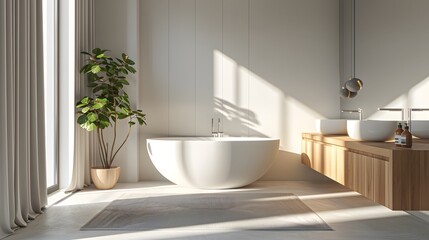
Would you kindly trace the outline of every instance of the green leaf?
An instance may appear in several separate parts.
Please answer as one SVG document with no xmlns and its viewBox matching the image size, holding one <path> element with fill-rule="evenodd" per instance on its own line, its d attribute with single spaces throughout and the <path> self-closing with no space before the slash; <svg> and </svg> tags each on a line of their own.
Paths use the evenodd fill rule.
<svg viewBox="0 0 429 240">
<path fill-rule="evenodd" d="M 96 100 L 94 101 L 99 102 L 105 104 L 109 103 L 107 102 L 109 101 L 105 98 L 96 98 Z"/>
<path fill-rule="evenodd" d="M 87 52 L 83 51 L 80 53 L 82 54 L 91 56 L 91 54 Z"/>
<path fill-rule="evenodd" d="M 97 121 L 97 115 L 94 113 L 90 112 L 87 116 L 87 117 L 90 122 L 94 122 Z"/>
<path fill-rule="evenodd" d="M 104 107 L 107 103 L 107 99 L 103 98 L 97 98 L 94 100 L 95 104 L 93 105 L 93 109 L 100 109 Z"/>
<path fill-rule="evenodd" d="M 121 59 L 117 58 L 116 59 L 119 63 L 123 63 L 125 62 Z"/>
<path fill-rule="evenodd" d="M 98 110 L 96 109 L 101 109 L 104 105 L 105 104 L 98 102 L 100 103 L 97 103 L 93 105 L 93 109 Z"/>
<path fill-rule="evenodd" d="M 146 123 L 144 119 L 139 117 L 137 119 L 140 125 L 146 125 Z"/>
<path fill-rule="evenodd" d="M 91 72 L 95 74 L 99 73 L 101 71 L 101 67 L 99 65 L 95 65 L 91 67 Z"/>
<path fill-rule="evenodd" d="M 106 55 L 103 53 L 99 54 L 95 57 L 99 59 L 104 57 Z"/>
<path fill-rule="evenodd" d="M 88 105 L 85 103 L 78 103 L 76 106 L 76 108 L 82 108 Z"/>
<path fill-rule="evenodd" d="M 126 63 L 130 65 L 134 65 L 135 63 L 133 60 L 129 59 L 128 60 L 127 58 Z"/>
<path fill-rule="evenodd" d="M 135 122 L 131 121 L 130 121 L 127 123 L 131 126 L 135 125 Z"/>
<path fill-rule="evenodd" d="M 81 127 L 88 131 L 92 131 L 96 129 L 98 127 L 93 123 L 85 122 L 87 123 L 83 123 L 85 124 L 80 125 Z"/>
<path fill-rule="evenodd" d="M 101 50 L 100 48 L 94 48 L 92 51 L 93 54 L 98 54 L 96 55 L 100 54 Z"/>
<path fill-rule="evenodd" d="M 120 119 L 124 119 L 128 117 L 128 115 L 120 113 L 118 115 L 119 120 Z"/>
<path fill-rule="evenodd" d="M 103 129 L 110 126 L 110 123 L 105 121 L 100 121 L 99 127 Z"/>
<path fill-rule="evenodd" d="M 132 73 L 136 73 L 136 70 L 132 67 L 127 65 L 126 67 L 125 65 L 125 67 L 128 71 Z"/>
<path fill-rule="evenodd" d="M 84 97 L 80 102 L 84 104 L 88 104 L 89 102 L 89 97 Z"/>
<path fill-rule="evenodd" d="M 121 109 L 124 114 L 128 115 L 130 113 L 128 109 L 123 107 Z"/>
<path fill-rule="evenodd" d="M 82 111 L 81 109 L 82 113 L 86 113 L 91 109 L 88 107 L 83 108 Z"/>
<path fill-rule="evenodd" d="M 120 80 L 116 82 L 121 83 L 125 85 L 129 85 L 129 82 L 126 80 Z"/>
<path fill-rule="evenodd" d="M 99 114 L 99 117 L 100 121 L 110 122 L 108 117 L 102 114 Z"/>
<path fill-rule="evenodd" d="M 77 119 L 77 123 L 81 125 L 88 121 L 88 119 L 86 115 L 82 115 Z"/>
</svg>

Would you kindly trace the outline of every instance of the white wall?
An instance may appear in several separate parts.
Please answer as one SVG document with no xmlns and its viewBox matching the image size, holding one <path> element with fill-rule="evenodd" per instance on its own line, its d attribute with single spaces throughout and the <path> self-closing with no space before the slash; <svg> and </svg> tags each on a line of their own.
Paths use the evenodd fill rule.
<svg viewBox="0 0 429 240">
<path fill-rule="evenodd" d="M 127 53 L 136 63 L 137 74 L 129 77 L 130 85 L 126 90 L 130 97 L 132 106 L 140 108 L 137 100 L 139 97 L 138 87 L 141 81 L 138 81 L 141 72 L 139 68 L 140 64 L 139 47 L 139 23 L 138 18 L 139 0 L 128 0 L 124 1 L 116 0 L 97 0 L 95 3 L 95 12 L 96 46 L 103 49 L 109 49 L 111 56 L 120 56 L 121 53 Z M 139 181 L 139 158 L 140 152 L 138 130 L 136 126 L 132 131 L 127 143 L 119 153 L 115 159 L 115 165 L 121 166 L 121 173 L 119 181 L 126 182 L 134 182 Z M 118 141 L 122 142 L 126 135 L 128 127 L 126 121 L 123 121 L 118 130 Z"/>
<path fill-rule="evenodd" d="M 341 105 L 343 109 L 363 108 L 365 116 L 374 119 L 400 119 L 400 112 L 377 112 L 377 107 L 429 107 L 429 57 L 429 30 L 428 26 L 429 18 L 427 11 L 429 7 L 429 1 L 425 0 L 356 0 L 356 76 L 362 79 L 364 83 L 364 87 L 355 99 L 341 100 Z M 346 0 L 342 8 L 344 12 L 344 19 L 345 47 L 344 51 L 345 61 L 350 60 L 350 43 L 349 34 L 350 0 Z M 429 118 L 429 113 L 412 113 L 417 119 Z M 350 70 L 350 65 L 346 63 L 342 69 L 344 76 L 348 77 Z M 346 114 L 342 117 L 351 117 Z"/>
<path fill-rule="evenodd" d="M 127 155 L 139 154 L 139 180 L 157 180 L 164 179 L 153 167 L 145 150 L 145 141 L 148 137 L 186 135 L 211 135 L 211 117 L 219 117 L 223 119 L 225 134 L 240 136 L 261 136 L 281 138 L 281 150 L 273 167 L 262 179 L 269 180 L 321 180 L 325 179 L 300 163 L 301 141 L 301 132 L 315 131 L 314 120 L 321 117 L 339 118 L 340 101 L 338 96 L 339 80 L 339 0 L 155 0 L 127 1 L 97 0 L 96 5 L 97 13 L 97 45 L 102 43 L 111 50 L 128 52 L 140 61 L 138 89 L 134 96 L 137 104 L 147 114 L 148 126 L 139 129 L 138 151 L 133 147 L 127 150 Z M 130 22 L 127 13 L 135 14 L 136 8 L 139 22 Z"/>
</svg>

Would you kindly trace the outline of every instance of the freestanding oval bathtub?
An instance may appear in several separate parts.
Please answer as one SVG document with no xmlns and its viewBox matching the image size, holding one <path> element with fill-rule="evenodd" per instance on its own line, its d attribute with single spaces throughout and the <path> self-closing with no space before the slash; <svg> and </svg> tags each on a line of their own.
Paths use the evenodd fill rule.
<svg viewBox="0 0 429 240">
<path fill-rule="evenodd" d="M 219 138 L 207 137 L 169 137 L 167 138 L 155 138 L 147 140 L 147 149 L 152 162 L 160 173 L 169 180 L 179 185 L 184 186 L 207 189 L 221 189 L 242 187 L 251 183 L 262 177 L 271 166 L 278 151 L 279 145 L 279 140 L 270 138 L 238 137 L 223 137 Z"/>
</svg>

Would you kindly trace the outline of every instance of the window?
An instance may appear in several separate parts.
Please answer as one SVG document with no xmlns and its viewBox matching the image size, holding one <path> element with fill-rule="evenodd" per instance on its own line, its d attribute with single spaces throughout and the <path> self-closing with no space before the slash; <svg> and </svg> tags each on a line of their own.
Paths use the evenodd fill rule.
<svg viewBox="0 0 429 240">
<path fill-rule="evenodd" d="M 43 27 L 44 61 L 45 91 L 45 123 L 46 145 L 46 164 L 47 182 L 48 194 L 58 189 L 58 130 L 57 95 L 58 91 L 57 76 L 57 58 L 58 60 L 57 47 L 58 34 L 57 27 L 57 0 L 43 0 Z"/>
</svg>

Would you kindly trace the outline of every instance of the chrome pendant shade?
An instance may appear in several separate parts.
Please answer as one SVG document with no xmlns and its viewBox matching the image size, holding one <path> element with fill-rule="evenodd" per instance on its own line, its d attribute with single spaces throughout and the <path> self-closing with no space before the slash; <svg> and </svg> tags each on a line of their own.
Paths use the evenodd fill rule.
<svg viewBox="0 0 429 240">
<path fill-rule="evenodd" d="M 351 79 L 345 83 L 345 88 L 351 92 L 357 92 L 362 89 L 363 85 L 363 83 L 361 79 L 357 78 L 353 78 Z"/>
<path fill-rule="evenodd" d="M 341 88 L 340 92 L 340 96 L 343 98 L 353 98 L 357 96 L 357 92 L 355 92 L 349 91 L 345 86 Z"/>
</svg>

